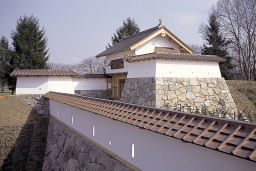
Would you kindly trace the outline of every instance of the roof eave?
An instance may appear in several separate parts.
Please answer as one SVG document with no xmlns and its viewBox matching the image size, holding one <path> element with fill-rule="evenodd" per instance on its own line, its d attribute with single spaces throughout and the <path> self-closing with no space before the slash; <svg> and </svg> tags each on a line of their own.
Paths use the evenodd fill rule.
<svg viewBox="0 0 256 171">
<path fill-rule="evenodd" d="M 163 29 L 168 33 L 170 37 L 174 39 L 179 45 L 186 49 L 189 53 L 193 53 L 193 50 L 186 44 L 175 35 L 169 30 L 165 27 L 163 25 Z"/>
<path fill-rule="evenodd" d="M 212 62 L 219 63 L 223 61 L 208 60 L 192 60 L 184 59 L 180 59 L 176 58 L 178 59 L 174 58 L 170 59 L 162 58 L 149 58 L 147 59 L 141 59 L 135 60 L 125 59 L 126 62 L 130 63 L 143 61 L 154 60 L 167 60 L 171 61 L 171 60 L 186 61 L 192 61 L 199 62 L 197 61 L 204 62 Z"/>
<path fill-rule="evenodd" d="M 111 55 L 115 54 L 129 50 L 130 50 L 130 47 L 119 51 L 118 51 L 110 53 L 106 53 L 101 55 L 101 54 L 96 55 L 95 57 L 97 57 L 97 58 Z"/>
<path fill-rule="evenodd" d="M 168 33 L 166 34 L 182 47 L 187 51 L 190 53 L 193 53 L 193 50 L 181 40 L 177 37 L 170 31 L 165 27 L 163 26 L 156 31 L 150 35 L 136 43 L 129 48 L 132 50 L 133 50 L 140 46 L 146 42 L 152 39 L 158 35 L 163 32 Z"/>
</svg>

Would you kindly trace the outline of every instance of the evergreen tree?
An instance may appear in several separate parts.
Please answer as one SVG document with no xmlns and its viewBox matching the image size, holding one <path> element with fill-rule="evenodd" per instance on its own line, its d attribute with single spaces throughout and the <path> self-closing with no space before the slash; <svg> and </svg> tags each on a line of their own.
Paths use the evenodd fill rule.
<svg viewBox="0 0 256 171">
<path fill-rule="evenodd" d="M 0 40 L 0 82 L 2 85 L 2 93 L 3 91 L 3 87 L 6 81 L 5 72 L 6 74 L 6 68 L 8 64 L 10 51 L 8 41 L 3 35 L 2 38 Z"/>
<path fill-rule="evenodd" d="M 20 17 L 17 22 L 16 29 L 16 30 L 12 32 L 11 36 L 13 40 L 12 44 L 13 46 L 13 51 L 11 54 L 10 61 L 10 65 L 8 69 L 8 75 L 15 69 L 42 69 L 47 68 L 47 61 L 49 57 L 48 53 L 47 44 L 47 39 L 45 36 L 45 30 L 40 28 L 39 21 L 36 17 L 32 16 L 29 17 L 25 16 L 24 17 Z M 8 81 L 9 87 L 13 90 L 15 89 L 16 81 L 15 79 L 9 76 Z"/>
<path fill-rule="evenodd" d="M 213 10 L 210 15 L 209 18 L 208 23 L 209 21 L 209 25 L 204 26 L 204 31 L 202 32 L 203 36 L 207 43 L 205 44 L 203 44 L 202 53 L 202 54 L 209 55 L 216 55 L 225 59 L 226 59 L 226 62 L 224 62 L 220 63 L 220 68 L 222 76 L 226 79 L 232 79 L 233 77 L 233 73 L 232 75 L 231 71 L 233 68 L 234 67 L 231 62 L 231 57 L 230 57 L 228 52 L 227 47 L 230 42 L 228 41 L 221 35 L 220 30 L 220 25 L 217 19 L 217 16 L 214 10 Z"/>
<path fill-rule="evenodd" d="M 139 32 L 140 30 L 137 24 L 133 18 L 132 20 L 129 16 L 127 19 L 123 21 L 123 25 L 117 29 L 113 36 L 111 37 L 112 41 L 112 46 L 116 43 L 120 41 L 122 39 L 129 36 Z M 109 43 L 108 46 L 109 47 L 110 47 Z"/>
</svg>

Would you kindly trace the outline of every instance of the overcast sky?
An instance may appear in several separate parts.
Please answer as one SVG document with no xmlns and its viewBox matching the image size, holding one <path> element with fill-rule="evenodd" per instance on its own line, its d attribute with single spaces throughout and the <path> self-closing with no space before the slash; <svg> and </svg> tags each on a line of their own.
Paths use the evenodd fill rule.
<svg viewBox="0 0 256 171">
<path fill-rule="evenodd" d="M 48 39 L 48 47 L 50 50 L 50 62 L 61 63 L 66 64 L 77 63 L 89 57 L 93 57 L 105 49 L 106 45 L 111 41 L 111 37 L 117 28 L 122 25 L 123 20 L 129 17 L 134 18 L 141 30 L 144 30 L 156 26 L 159 18 L 162 18 L 164 25 L 177 36 L 182 40 L 189 45 L 194 44 L 201 45 L 203 41 L 198 31 L 200 24 L 207 21 L 209 10 L 218 0 L 131 0 L 127 1 L 115 0 L 63 0 L 0 0 L 0 36 L 6 36 L 11 42 L 10 35 L 11 31 L 15 29 L 17 19 L 21 16 L 26 15 L 28 16 L 33 15 L 39 18 L 40 26 L 46 30 L 46 35 Z"/>
</svg>

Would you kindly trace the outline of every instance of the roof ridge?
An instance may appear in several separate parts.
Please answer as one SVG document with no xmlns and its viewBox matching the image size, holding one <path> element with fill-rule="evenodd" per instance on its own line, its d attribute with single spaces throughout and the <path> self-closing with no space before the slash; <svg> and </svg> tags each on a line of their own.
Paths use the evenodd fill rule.
<svg viewBox="0 0 256 171">
<path fill-rule="evenodd" d="M 112 46 L 110 47 L 117 46 L 118 46 L 119 43 L 122 43 L 122 41 L 125 41 L 135 37 L 146 33 L 152 30 L 155 30 L 153 29 L 158 27 L 156 26 L 157 27 L 153 27 L 149 29 L 145 30 L 141 32 L 136 33 L 127 37 L 123 38 L 118 42 Z"/>
<path fill-rule="evenodd" d="M 108 55 L 116 53 L 122 51 L 128 50 L 130 47 L 131 46 L 136 43 L 143 39 L 149 35 L 155 32 L 156 30 L 161 29 L 156 26 L 151 28 L 150 28 L 146 30 L 139 32 L 127 37 L 122 39 L 118 42 L 112 46 L 108 48 L 99 54 L 95 56 L 98 57 L 99 57 Z"/>
<path fill-rule="evenodd" d="M 78 76 L 78 73 L 70 69 L 51 69 L 47 68 L 49 69 L 17 69 L 13 70 L 13 72 L 9 75 L 14 76 L 48 76 L 46 75 L 51 76 Z"/>
<path fill-rule="evenodd" d="M 120 41 L 129 39 L 133 37 L 137 36 L 141 34 L 148 33 L 146 32 L 156 29 L 154 28 L 158 28 L 158 26 L 157 26 L 150 28 L 143 31 L 139 32 L 136 33 L 126 37 L 120 40 Z"/>
</svg>

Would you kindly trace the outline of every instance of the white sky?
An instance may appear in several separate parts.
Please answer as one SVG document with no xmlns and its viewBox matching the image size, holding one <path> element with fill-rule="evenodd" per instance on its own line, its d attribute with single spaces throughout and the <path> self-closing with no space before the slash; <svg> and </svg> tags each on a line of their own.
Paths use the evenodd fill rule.
<svg viewBox="0 0 256 171">
<path fill-rule="evenodd" d="M 156 26 L 159 18 L 162 18 L 163 24 L 171 31 L 188 45 L 195 44 L 202 45 L 203 41 L 198 31 L 199 27 L 202 22 L 206 23 L 208 18 L 208 14 L 211 7 L 216 4 L 217 0 L 132 0 L 128 1 L 114 0 L 101 1 L 97 0 L 37 0 L 0 0 L 0 36 L 4 36 L 8 37 L 11 43 L 10 35 L 11 31 L 15 29 L 16 22 L 19 17 L 25 15 L 33 15 L 39 18 L 40 25 L 45 28 L 48 41 L 48 47 L 50 50 L 50 62 L 69 64 L 79 62 L 89 57 L 93 57 L 105 49 L 106 45 L 111 41 L 111 37 L 117 28 L 122 25 L 123 20 L 129 17 L 134 18 L 142 31 L 149 28 Z"/>
</svg>

